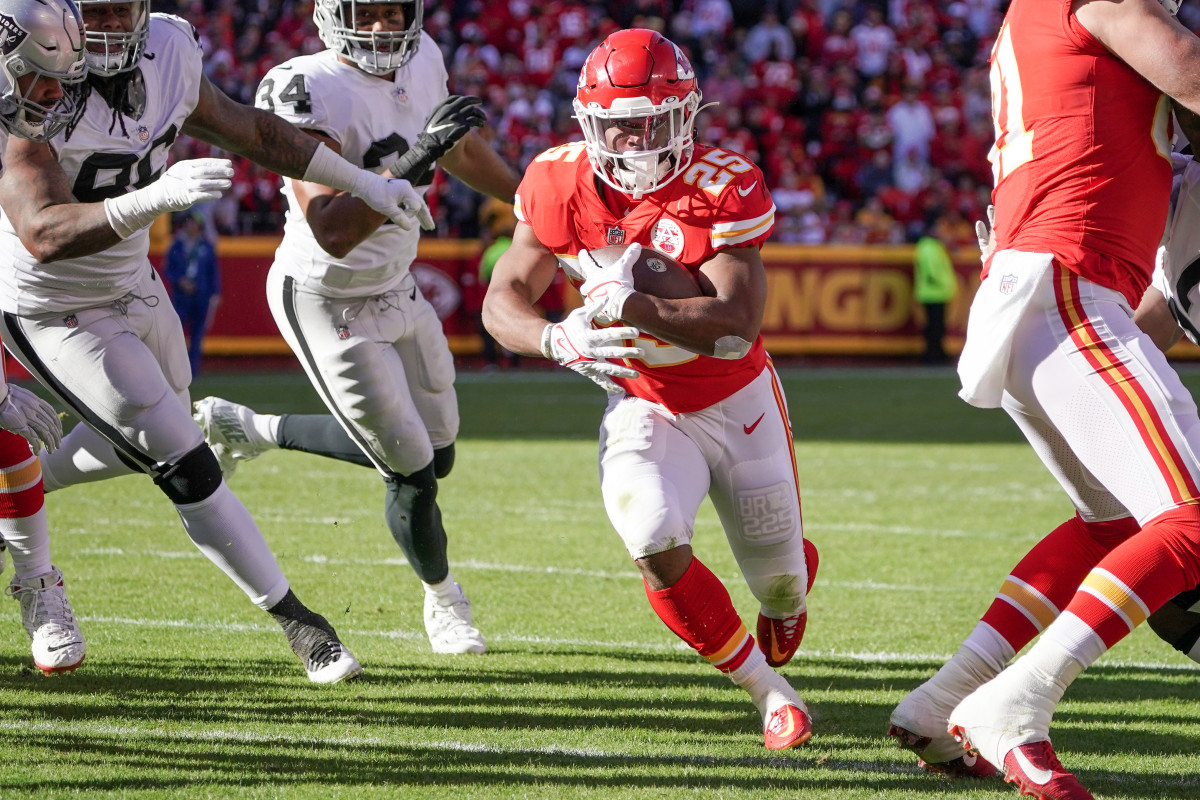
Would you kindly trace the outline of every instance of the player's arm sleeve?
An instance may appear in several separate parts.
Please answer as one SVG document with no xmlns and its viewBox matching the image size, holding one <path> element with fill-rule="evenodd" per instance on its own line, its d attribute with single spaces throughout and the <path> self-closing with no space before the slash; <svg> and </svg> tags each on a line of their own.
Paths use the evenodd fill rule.
<svg viewBox="0 0 1200 800">
<path fill-rule="evenodd" d="M 536 161 L 529 167 L 519 183 L 514 196 L 514 213 L 518 221 L 530 226 L 534 237 L 540 242 L 545 242 L 553 250 L 557 250 L 561 244 L 561 236 L 554 235 L 555 231 L 563 226 L 554 224 L 555 220 L 545 214 L 548 204 L 541 202 L 540 196 L 546 194 L 546 177 Z M 560 216 L 565 218 L 566 212 L 560 209 Z"/>
<path fill-rule="evenodd" d="M 711 231 L 711 245 L 714 252 L 729 247 L 761 246 L 769 237 L 773 229 L 775 220 L 775 207 L 760 170 L 754 168 L 750 171 L 739 175 L 721 192 L 713 215 Z"/>
<path fill-rule="evenodd" d="M 162 92 L 167 96 L 180 98 L 184 107 L 194 109 L 199 101 L 201 82 L 197 77 L 204 75 L 203 52 L 196 29 L 186 20 L 175 15 L 154 13 L 151 17 L 151 24 L 159 29 L 155 32 L 165 36 L 166 46 L 177 52 L 180 63 L 179 68 L 167 72 Z"/>
</svg>

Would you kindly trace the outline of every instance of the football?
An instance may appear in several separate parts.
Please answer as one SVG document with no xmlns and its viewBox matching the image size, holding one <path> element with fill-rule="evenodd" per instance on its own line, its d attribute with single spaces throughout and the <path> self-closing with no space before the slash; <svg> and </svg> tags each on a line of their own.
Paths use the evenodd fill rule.
<svg viewBox="0 0 1200 800">
<path fill-rule="evenodd" d="M 644 247 L 633 269 L 634 286 L 637 291 L 652 296 L 664 299 L 680 299 L 696 297 L 702 294 L 697 282 L 687 268 L 665 254 L 648 247 Z M 603 268 L 609 267 L 618 260 L 626 250 L 626 246 L 610 246 L 589 251 L 593 259 Z"/>
</svg>

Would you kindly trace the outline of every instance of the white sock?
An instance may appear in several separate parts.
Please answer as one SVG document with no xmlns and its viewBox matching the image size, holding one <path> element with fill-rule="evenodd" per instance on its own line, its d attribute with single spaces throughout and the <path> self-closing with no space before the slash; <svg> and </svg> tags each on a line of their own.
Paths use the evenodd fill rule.
<svg viewBox="0 0 1200 800">
<path fill-rule="evenodd" d="M 991 661 L 982 657 L 965 642 L 956 653 L 923 686 L 930 689 L 930 697 L 943 697 L 956 703 L 996 676 L 1001 670 L 992 666 Z M 938 709 L 939 714 L 948 714 L 951 708 Z"/>
<path fill-rule="evenodd" d="M 0 537 L 8 544 L 8 551 L 13 561 L 16 577 L 21 578 L 31 577 L 49 572 L 52 568 L 51 561 L 46 513 L 44 506 L 35 513 L 25 517 L 0 519 Z"/>
<path fill-rule="evenodd" d="M 215 564 L 249 596 L 254 604 L 265 610 L 273 607 L 286 595 L 289 585 L 264 538 L 247 510 L 223 481 L 221 486 L 209 497 L 198 503 L 175 506 L 186 532 L 198 549 Z"/>
<path fill-rule="evenodd" d="M 1108 648 L 1098 634 L 1079 617 L 1071 612 L 1064 612 L 1057 620 L 1048 627 L 1039 641 L 1054 642 L 1074 660 L 1081 665 L 1080 670 L 1085 669 L 1097 660 Z"/>
<path fill-rule="evenodd" d="M 1083 671 L 1083 666 L 1060 646 L 1043 635 L 1025 655 L 1018 659 L 989 683 L 969 696 L 951 712 L 950 721 L 967 726 L 973 744 L 987 761 L 996 766 L 1002 766 L 1007 753 L 1019 745 L 1047 740 L 1054 713 L 1069 684 Z"/>
<path fill-rule="evenodd" d="M 446 577 L 441 581 L 435 584 L 423 583 L 426 593 L 434 595 L 440 599 L 445 599 L 457 597 L 460 591 L 456 584 L 452 573 L 448 572 Z"/>
<path fill-rule="evenodd" d="M 755 646 L 754 655 L 742 667 L 729 674 L 734 683 L 747 691 L 759 712 L 765 724 L 778 709 L 786 705 L 793 705 L 807 712 L 807 707 L 798 694 L 783 677 L 766 663 L 765 657 Z M 752 660 L 755 666 L 747 671 L 745 669 Z M 735 673 L 739 678 L 734 678 Z"/>
<path fill-rule="evenodd" d="M 726 674 L 734 684 L 747 689 L 753 695 L 755 690 L 747 687 L 748 681 L 752 684 L 761 680 L 759 673 L 761 667 L 766 666 L 765 654 L 755 645 L 743 664 Z M 768 665 L 767 669 L 772 670 Z"/>
<path fill-rule="evenodd" d="M 1016 652 L 1012 645 L 990 625 L 980 621 L 962 645 L 981 658 L 990 672 L 989 679 L 999 673 L 1011 659 L 1015 656 Z"/>
</svg>

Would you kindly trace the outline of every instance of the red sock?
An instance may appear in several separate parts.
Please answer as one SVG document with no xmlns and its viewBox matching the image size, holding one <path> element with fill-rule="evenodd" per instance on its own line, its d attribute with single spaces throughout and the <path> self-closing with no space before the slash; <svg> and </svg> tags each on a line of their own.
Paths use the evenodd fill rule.
<svg viewBox="0 0 1200 800">
<path fill-rule="evenodd" d="M 44 493 L 39 460 L 32 453 L 26 440 L 17 434 L 7 431 L 0 431 L 0 519 L 20 519 L 37 513 L 44 505 Z"/>
<path fill-rule="evenodd" d="M 754 642 L 737 614 L 727 591 L 716 576 L 697 559 L 693 558 L 683 576 L 673 585 L 665 589 L 655 591 L 646 587 L 646 594 L 654 611 L 672 631 L 722 672 L 731 672 L 741 666 L 754 650 Z"/>
<path fill-rule="evenodd" d="M 1014 651 L 1019 651 L 1051 623 L 1075 594 L 1077 588 L 1094 566 L 1112 550 L 1138 532 L 1138 525 L 1132 517 L 1105 522 L 1086 522 L 1076 515 L 1059 526 L 1034 546 L 1012 571 L 982 619 L 999 633 L 1012 647 Z"/>
<path fill-rule="evenodd" d="M 1188 505 L 1170 510 L 1149 521 L 1140 532 L 1105 556 L 1087 576 L 1066 609 L 1078 617 L 1099 636 L 1107 647 L 1111 647 L 1166 602 L 1180 592 L 1195 587 L 1200 581 L 1200 506 Z"/>
</svg>

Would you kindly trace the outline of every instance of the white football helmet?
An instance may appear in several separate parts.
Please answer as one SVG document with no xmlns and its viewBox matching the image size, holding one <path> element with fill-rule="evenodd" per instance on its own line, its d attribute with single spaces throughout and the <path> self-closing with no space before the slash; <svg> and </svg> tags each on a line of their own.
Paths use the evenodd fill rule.
<svg viewBox="0 0 1200 800">
<path fill-rule="evenodd" d="M 150 0 L 135 0 L 129 3 L 133 29 L 129 31 L 86 31 L 86 44 L 91 46 L 85 52 L 90 73 L 104 77 L 109 77 L 136 68 L 143 52 L 149 35 Z M 111 0 L 76 0 L 82 11 L 92 7 L 119 4 Z"/>
<path fill-rule="evenodd" d="M 1176 16 L 1180 7 L 1182 0 L 1159 0 L 1160 3 L 1169 14 L 1173 16 Z"/>
<path fill-rule="evenodd" d="M 75 113 L 80 89 L 88 72 L 83 52 L 83 27 L 78 10 L 70 0 L 6 0 L 0 12 L 0 123 L 10 134 L 35 141 L 44 141 L 51 138 L 66 126 Z M 33 98 L 34 89 L 51 81 L 56 81 L 62 89 L 61 96 L 50 105 L 44 105 Z"/>
<path fill-rule="evenodd" d="M 612 33 L 589 55 L 581 71 L 573 108 L 584 133 L 588 155 L 596 174 L 614 189 L 638 198 L 669 183 L 690 165 L 694 142 L 693 129 L 701 98 L 694 71 L 685 55 L 675 44 L 650 29 L 629 29 Z M 611 128 L 639 139 L 640 149 L 622 151 L 612 148 L 606 135 Z"/>
<path fill-rule="evenodd" d="M 405 15 L 406 27 L 399 31 L 358 31 L 355 24 L 358 8 L 365 5 L 397 4 L 394 0 L 315 0 L 313 16 L 321 39 L 326 46 L 352 62 L 359 68 L 372 75 L 384 75 L 402 67 L 415 56 L 420 42 L 423 18 L 423 0 L 402 0 L 398 4 L 402 6 Z"/>
</svg>

